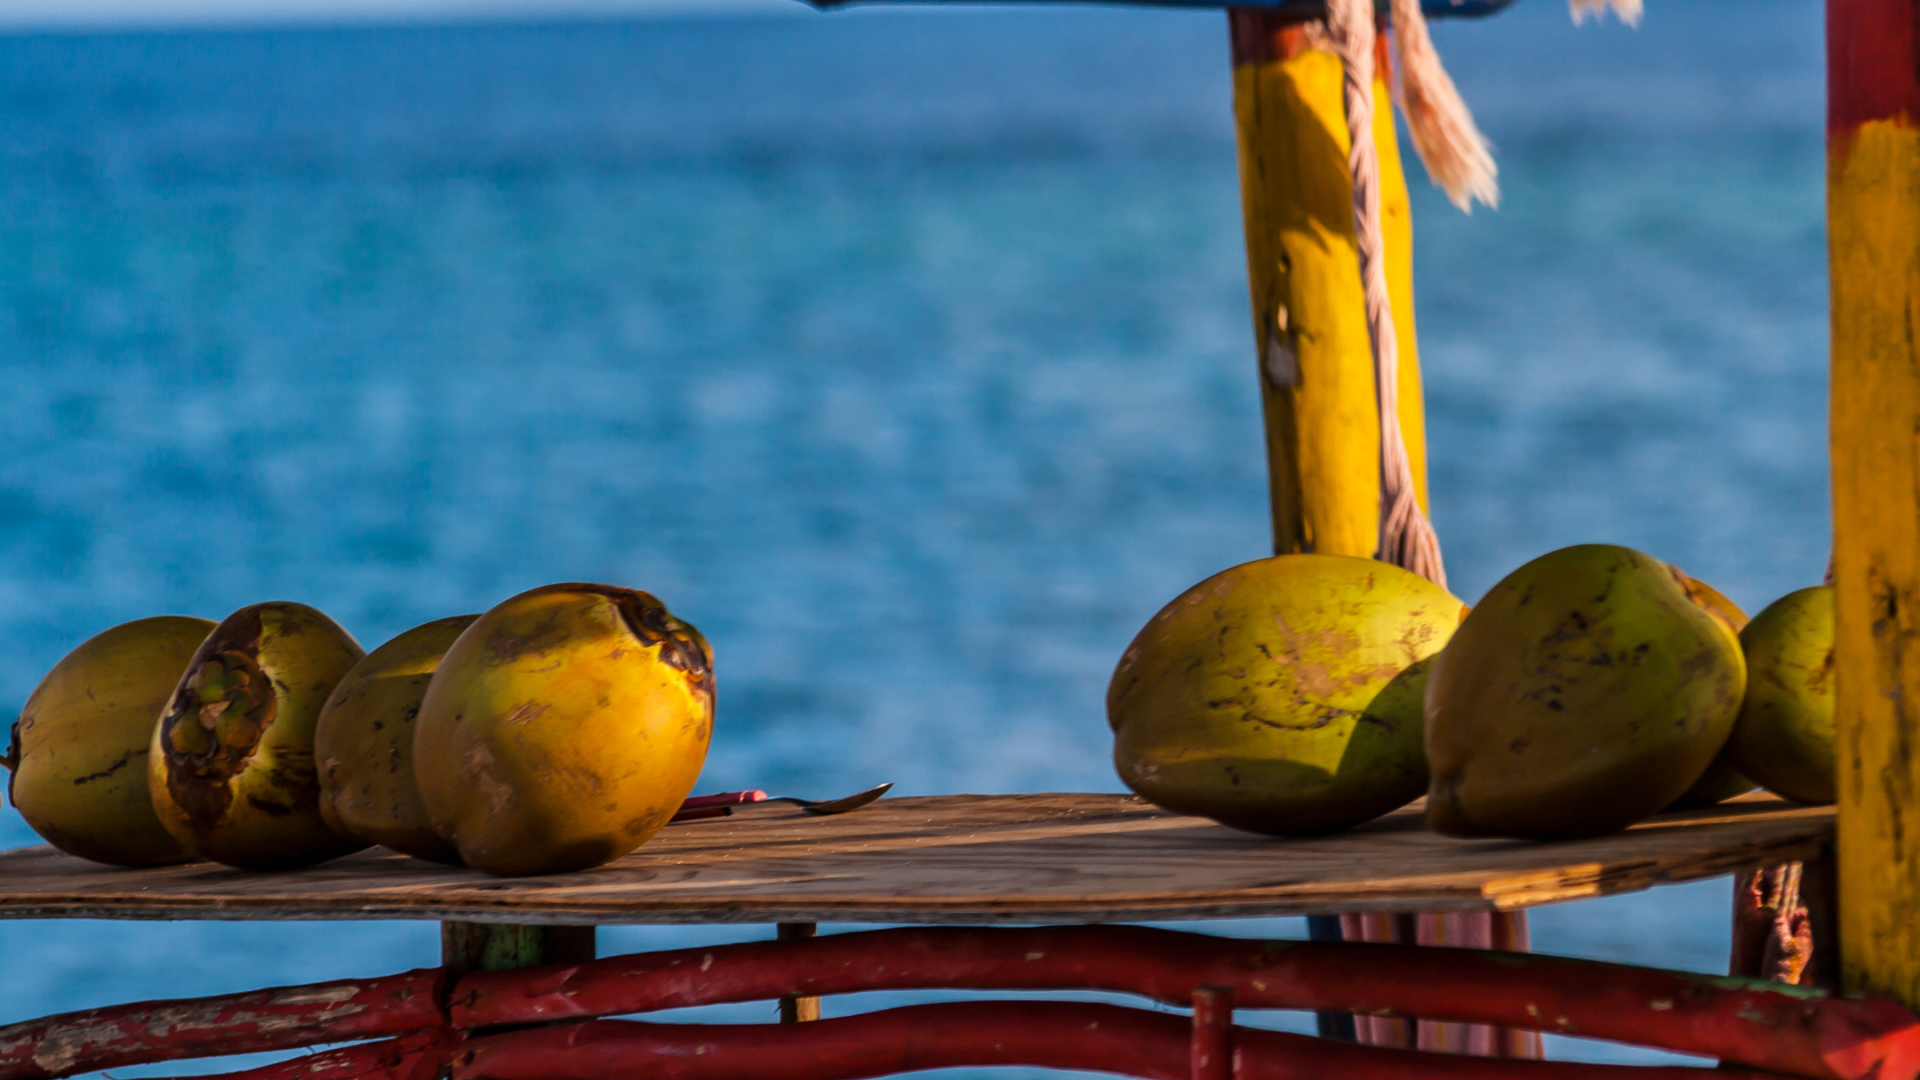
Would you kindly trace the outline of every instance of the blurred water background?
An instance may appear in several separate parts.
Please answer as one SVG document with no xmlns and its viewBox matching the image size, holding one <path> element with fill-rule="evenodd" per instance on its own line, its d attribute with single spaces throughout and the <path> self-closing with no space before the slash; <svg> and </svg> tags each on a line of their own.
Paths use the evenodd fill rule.
<svg viewBox="0 0 1920 1080">
<path fill-rule="evenodd" d="M 370 647 L 409 626 L 560 579 L 604 580 L 654 590 L 711 637 L 719 654 L 720 720 L 702 791 L 754 787 L 827 797 L 891 778 L 902 793 L 1115 790 L 1101 696 L 1116 655 L 1151 612 L 1200 577 L 1267 552 L 1267 524 L 1222 17 L 1218 12 L 1002 8 L 793 15 L 564 24 L 0 37 L 0 637 L 0 706 L 15 710 L 47 666 L 93 631 L 149 613 L 223 614 L 259 599 L 297 599 L 328 610 Z M 1462 217 L 1414 171 L 1420 334 L 1429 390 L 1435 515 L 1456 591 L 1471 601 L 1518 562 L 1566 542 L 1625 542 L 1679 563 L 1751 608 L 1819 578 L 1827 553 L 1820 17 L 1817 0 L 1654 0 L 1643 28 L 1573 27 L 1555 0 L 1528 0 L 1498 19 L 1435 28 L 1440 49 L 1499 152 L 1504 205 Z M 432 924 L 247 925 L 0 923 L 0 1022 L 106 1002 L 392 970 L 436 962 Z M 1536 912 L 1536 945 L 1550 951 L 1724 971 L 1728 885 L 1723 881 Z M 603 930 L 604 950 L 770 935 L 752 928 Z M 1234 933 L 1299 934 L 1297 919 L 1234 927 Z M 1650 1059 L 1559 1041 L 1559 1055 Z M 34 842 L 9 808 L 0 842 Z"/>
</svg>

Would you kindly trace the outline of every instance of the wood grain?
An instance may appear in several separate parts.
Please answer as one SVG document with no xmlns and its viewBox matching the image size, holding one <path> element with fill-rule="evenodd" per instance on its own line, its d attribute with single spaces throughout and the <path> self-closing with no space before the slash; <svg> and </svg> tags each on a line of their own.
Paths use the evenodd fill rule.
<svg viewBox="0 0 1920 1080">
<path fill-rule="evenodd" d="M 891 798 L 842 817 L 813 817 L 783 805 L 748 806 L 729 818 L 670 827 L 638 851 L 600 869 L 556 876 L 503 879 L 372 850 L 299 871 L 255 874 L 204 863 L 144 870 L 108 869 L 39 846 L 0 854 L 0 916 L 264 920 L 409 918 L 557 924 L 779 922 L 965 923 L 1166 920 L 1389 910 L 1508 910 L 1726 874 L 1743 868 L 1812 857 L 1832 838 L 1832 812 L 1754 796 L 1706 810 L 1662 816 L 1616 836 L 1562 843 L 1449 839 L 1425 832 L 1417 805 L 1337 836 L 1305 840 L 1272 840 L 1159 810 L 1134 797 L 1102 793 Z"/>
</svg>

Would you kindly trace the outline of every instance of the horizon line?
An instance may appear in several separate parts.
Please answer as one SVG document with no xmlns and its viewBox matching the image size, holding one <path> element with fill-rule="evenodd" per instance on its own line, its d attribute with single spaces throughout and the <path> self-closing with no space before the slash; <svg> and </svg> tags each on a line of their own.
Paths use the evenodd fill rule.
<svg viewBox="0 0 1920 1080">
<path fill-rule="evenodd" d="M 159 5 L 148 0 L 66 0 L 21 3 L 0 1 L 0 35 L 251 31 L 479 25 L 494 23 L 549 23 L 668 20 L 816 14 L 804 0 L 564 0 L 560 3 L 535 3 L 524 0 L 267 0 L 179 0 Z"/>
</svg>

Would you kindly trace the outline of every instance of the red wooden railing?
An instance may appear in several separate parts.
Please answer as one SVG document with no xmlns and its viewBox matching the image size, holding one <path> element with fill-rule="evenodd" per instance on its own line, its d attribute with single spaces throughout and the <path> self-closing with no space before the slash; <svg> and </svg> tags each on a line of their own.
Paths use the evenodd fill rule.
<svg viewBox="0 0 1920 1080">
<path fill-rule="evenodd" d="M 1037 928 L 911 928 L 619 956 L 583 963 L 448 977 L 440 969 L 191 1000 L 113 1006 L 0 1028 L 0 1080 L 42 1080 L 126 1065 L 378 1039 L 237 1074 L 235 1080 L 497 1080 L 846 1080 L 936 1067 L 1018 1065 L 1104 1071 L 1153 1080 L 1277 1080 L 1296 1077 L 1414 1077 L 1500 1080 L 1707 1079 L 1697 1067 L 1646 1068 L 1484 1058 L 1367 1047 L 1231 1025 L 1234 1008 L 1277 1008 L 1416 1017 L 1557 1032 L 1708 1056 L 1753 1072 L 1718 1070 L 1713 1079 L 1770 1074 L 1821 1080 L 1902 1080 L 1920 1075 L 1920 1019 L 1889 999 L 1844 997 L 1792 986 L 1543 956 L 1397 945 L 1253 941 L 1139 927 L 1069 926 Z M 844 1018 L 785 1025 L 689 1025 L 596 1019 L 687 1006 L 866 991 L 936 989 L 986 991 L 1080 990 L 1125 993 L 1192 1009 L 1191 1016 L 1072 1002 L 966 1002 L 911 1006 Z"/>
</svg>

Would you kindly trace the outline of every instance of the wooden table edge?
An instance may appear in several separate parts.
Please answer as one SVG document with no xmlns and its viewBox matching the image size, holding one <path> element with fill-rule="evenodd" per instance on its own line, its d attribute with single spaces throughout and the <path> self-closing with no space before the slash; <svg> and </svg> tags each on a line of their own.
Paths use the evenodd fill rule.
<svg viewBox="0 0 1920 1080">
<path fill-rule="evenodd" d="M 1370 878 L 1249 880 L 1191 884 L 1168 878 L 1144 887 L 1116 881 L 1089 891 L 1024 893 L 1016 880 L 998 891 L 941 889 L 905 896 L 889 894 L 883 875 L 854 888 L 763 888 L 696 896 L 568 895 L 481 881 L 411 884 L 372 880 L 357 888 L 303 888 L 299 871 L 288 872 L 277 884 L 234 892 L 198 892 L 157 882 L 150 894 L 139 871 L 125 871 L 129 877 L 10 892 L 0 882 L 0 919 L 61 919 L 253 921 L 399 920 L 474 921 L 536 925 L 675 925 L 781 923 L 896 924 L 1028 924 L 1078 922 L 1172 922 L 1420 910 L 1453 912 L 1512 911 L 1712 878 L 1761 866 L 1818 858 L 1832 849 L 1832 813 L 1811 809 L 1717 844 L 1676 852 L 1655 841 L 1644 851 L 1566 852 L 1564 860 L 1503 871 L 1459 870 L 1416 858 Z M 1040 799 L 1087 799 L 1087 795 L 934 797 L 942 801 L 1025 804 Z M 1694 824 L 1681 819 L 1651 822 L 1650 842 L 1664 835 L 1661 826 Z"/>
</svg>

